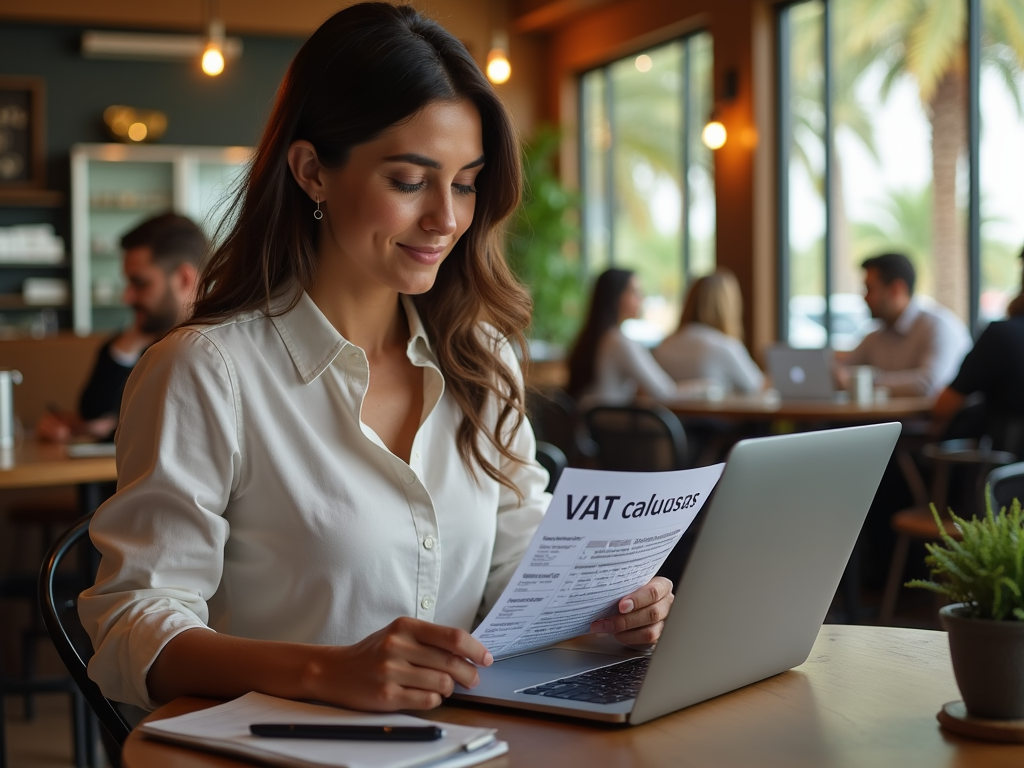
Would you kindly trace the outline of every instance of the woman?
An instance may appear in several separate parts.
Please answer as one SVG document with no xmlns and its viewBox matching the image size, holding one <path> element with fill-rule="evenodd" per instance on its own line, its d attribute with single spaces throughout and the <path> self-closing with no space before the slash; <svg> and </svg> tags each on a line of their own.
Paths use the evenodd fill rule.
<svg viewBox="0 0 1024 768">
<path fill-rule="evenodd" d="M 434 707 L 459 683 L 472 687 L 491 654 L 467 632 L 509 579 L 547 504 L 545 474 L 533 460 L 534 438 L 523 417 L 523 384 L 508 340 L 521 344 L 529 303 L 498 251 L 498 225 L 516 206 L 520 181 L 516 139 L 504 108 L 460 41 L 410 8 L 368 2 L 333 15 L 303 46 L 287 74 L 238 201 L 239 219 L 204 271 L 192 325 L 172 332 L 141 359 L 126 387 L 118 438 L 119 491 L 94 517 L 90 535 L 103 556 L 96 585 L 80 600 L 80 613 L 97 649 L 89 670 L 107 697 L 148 709 L 184 694 L 229 698 L 250 691 L 372 710 Z M 593 626 L 631 644 L 655 641 L 671 599 L 667 582 L 657 579 L 621 601 L 620 614 Z"/>
<path fill-rule="evenodd" d="M 715 386 L 725 393 L 732 392 L 750 394 L 761 390 L 764 385 L 764 376 L 750 356 L 742 342 L 742 298 L 738 282 L 732 272 L 720 267 L 715 273 L 698 279 L 693 283 L 686 299 L 678 329 L 654 350 L 655 360 L 678 382 L 701 380 Z"/>
<path fill-rule="evenodd" d="M 640 390 L 654 398 L 670 398 L 676 394 L 676 384 L 657 363 L 646 348 L 624 335 L 619 327 L 625 320 L 638 318 L 643 297 L 636 275 L 630 270 L 611 268 L 602 273 L 596 281 L 586 321 L 569 357 L 570 382 L 568 391 L 585 407 L 600 404 L 618 404 L 632 402 Z"/>
</svg>

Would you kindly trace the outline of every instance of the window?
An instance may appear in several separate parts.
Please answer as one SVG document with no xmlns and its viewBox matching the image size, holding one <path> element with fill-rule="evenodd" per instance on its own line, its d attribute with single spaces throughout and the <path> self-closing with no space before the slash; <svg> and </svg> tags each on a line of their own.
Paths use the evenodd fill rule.
<svg viewBox="0 0 1024 768">
<path fill-rule="evenodd" d="M 1024 243 L 1024 210 L 1015 204 L 1014 189 L 1024 169 L 1024 21 L 1012 0 L 952 0 L 948 3 L 893 3 L 882 0 L 811 0 L 784 6 L 779 15 L 780 216 L 780 328 L 792 346 L 851 348 L 868 328 L 868 311 L 859 298 L 862 260 L 883 251 L 903 251 L 913 260 L 918 274 L 917 294 L 948 306 L 970 325 L 1001 316 L 1019 285 L 1020 267 L 1015 258 Z"/>
<path fill-rule="evenodd" d="M 708 33 L 698 33 L 608 64 L 581 76 L 581 155 L 583 202 L 583 251 L 588 273 L 593 276 L 612 265 L 635 270 L 646 293 L 642 319 L 627 326 L 626 333 L 652 344 L 677 327 L 683 291 L 691 279 L 715 268 L 715 204 L 712 153 L 700 142 L 700 132 L 712 108 L 712 41 Z"/>
</svg>

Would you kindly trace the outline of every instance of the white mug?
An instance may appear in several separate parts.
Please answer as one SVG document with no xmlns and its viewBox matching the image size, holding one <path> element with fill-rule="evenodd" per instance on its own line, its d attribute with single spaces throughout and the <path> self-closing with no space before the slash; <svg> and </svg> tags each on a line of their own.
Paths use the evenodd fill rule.
<svg viewBox="0 0 1024 768">
<path fill-rule="evenodd" d="M 871 404 L 873 398 L 874 384 L 874 370 L 873 366 L 862 365 L 850 367 L 851 397 L 852 401 L 859 405 L 867 405 Z"/>
</svg>

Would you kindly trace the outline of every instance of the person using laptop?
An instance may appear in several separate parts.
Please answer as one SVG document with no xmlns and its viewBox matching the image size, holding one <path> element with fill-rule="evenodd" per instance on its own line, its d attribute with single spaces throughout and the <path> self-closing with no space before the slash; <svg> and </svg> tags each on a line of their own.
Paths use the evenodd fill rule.
<svg viewBox="0 0 1024 768">
<path fill-rule="evenodd" d="M 971 339 L 964 324 L 948 309 L 936 304 L 924 304 L 914 296 L 916 272 L 908 257 L 900 253 L 885 253 L 863 260 L 865 293 L 864 297 L 873 318 L 881 321 L 881 326 L 867 335 L 854 350 L 844 354 L 837 353 L 838 364 L 835 374 L 838 386 L 844 390 L 850 387 L 850 366 L 870 365 L 876 369 L 875 386 L 887 388 L 892 395 L 934 397 L 954 376 L 961 361 L 971 346 Z"/>
<path fill-rule="evenodd" d="M 431 708 L 459 684 L 473 686 L 492 656 L 468 632 L 512 576 L 548 503 L 547 474 L 534 460 L 535 439 L 523 413 L 523 384 L 513 345 L 523 345 L 531 301 L 500 252 L 500 224 L 516 207 L 522 185 L 519 148 L 511 117 L 460 40 L 408 6 L 362 2 L 334 14 L 305 42 L 290 66 L 237 200 L 235 224 L 205 266 L 191 324 L 171 332 L 142 356 L 126 386 L 117 440 L 119 491 L 95 513 L 89 532 L 102 557 L 95 586 L 81 594 L 78 611 L 96 649 L 88 670 L 106 697 L 147 709 L 184 695 L 232 698 L 251 691 L 375 711 Z M 654 579 L 618 602 L 619 612 L 593 628 L 632 645 L 657 641 L 672 598 L 668 580 Z"/>
<path fill-rule="evenodd" d="M 149 346 L 190 315 L 200 268 L 208 246 L 207 239 L 201 229 L 188 218 L 171 212 L 147 219 L 122 236 L 120 243 L 123 253 L 122 267 L 126 282 L 123 301 L 134 313 L 132 324 L 105 343 L 98 352 L 90 377 L 81 394 L 77 413 L 50 411 L 36 423 L 36 436 L 44 441 L 65 442 L 76 436 L 86 435 L 102 440 L 112 439 L 117 422 L 124 385 L 134 365 Z"/>
</svg>

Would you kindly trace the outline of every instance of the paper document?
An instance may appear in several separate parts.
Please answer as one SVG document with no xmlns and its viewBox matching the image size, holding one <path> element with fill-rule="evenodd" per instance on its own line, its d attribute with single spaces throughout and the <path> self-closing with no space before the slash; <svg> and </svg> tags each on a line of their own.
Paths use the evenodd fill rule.
<svg viewBox="0 0 1024 768">
<path fill-rule="evenodd" d="M 508 751 L 508 743 L 495 739 L 495 729 L 470 727 L 424 720 L 406 715 L 363 713 L 282 699 L 257 693 L 249 693 L 239 698 L 221 705 L 177 717 L 145 723 L 139 728 L 146 736 L 169 742 L 240 756 L 272 765 L 307 768 L 413 768 L 427 765 L 438 768 L 459 768 L 488 760 Z M 444 729 L 445 735 L 439 740 L 414 742 L 268 738 L 250 735 L 250 724 L 271 722 L 305 724 L 399 725 L 436 725 Z"/>
<path fill-rule="evenodd" d="M 555 489 L 550 506 L 513 577 L 492 610 L 473 633 L 497 659 L 547 646 L 588 632 L 593 620 L 617 613 L 618 600 L 650 581 L 704 504 L 721 475 L 725 464 L 672 472 L 614 472 L 574 469 L 564 470 Z"/>
</svg>

